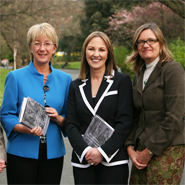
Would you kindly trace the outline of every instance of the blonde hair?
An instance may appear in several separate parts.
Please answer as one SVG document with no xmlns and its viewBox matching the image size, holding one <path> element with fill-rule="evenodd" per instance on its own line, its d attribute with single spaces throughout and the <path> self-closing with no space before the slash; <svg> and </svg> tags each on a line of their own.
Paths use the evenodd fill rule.
<svg viewBox="0 0 185 185">
<path fill-rule="evenodd" d="M 83 80 L 86 79 L 87 74 L 90 72 L 90 68 L 88 63 L 86 59 L 86 48 L 89 42 L 95 37 L 100 37 L 105 43 L 108 50 L 108 57 L 106 63 L 107 76 L 112 75 L 112 70 L 115 69 L 113 70 L 117 71 L 116 63 L 115 62 L 113 48 L 110 40 L 108 36 L 104 33 L 100 31 L 94 31 L 86 38 L 83 44 L 81 58 L 81 67 L 79 75 L 79 79 Z"/>
<path fill-rule="evenodd" d="M 54 44 L 57 48 L 58 46 L 58 44 L 59 40 L 55 30 L 53 26 L 52 26 L 48 23 L 40 23 L 42 24 L 37 24 L 32 26 L 28 31 L 27 36 L 27 44 L 29 48 L 31 43 L 33 40 L 34 42 L 37 37 L 46 37 L 50 39 Z M 32 53 L 30 51 L 30 58 L 32 61 L 34 57 Z M 54 53 L 51 58 L 51 62 L 53 59 Z"/>
<path fill-rule="evenodd" d="M 130 64 L 131 62 L 133 68 L 137 74 L 139 73 L 143 66 L 144 66 L 145 62 L 141 57 L 138 52 L 137 43 L 139 37 L 142 31 L 149 29 L 155 34 L 159 41 L 160 47 L 160 61 L 161 63 L 171 61 L 173 60 L 173 56 L 172 54 L 167 47 L 167 45 L 163 34 L 159 27 L 154 23 L 146 23 L 138 28 L 135 33 L 133 39 L 133 51 L 132 53 L 128 58 L 126 62 L 126 63 Z"/>
</svg>

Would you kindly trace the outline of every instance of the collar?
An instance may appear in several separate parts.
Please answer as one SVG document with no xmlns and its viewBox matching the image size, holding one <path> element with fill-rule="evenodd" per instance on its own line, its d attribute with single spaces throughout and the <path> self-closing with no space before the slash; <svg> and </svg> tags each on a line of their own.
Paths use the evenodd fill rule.
<svg viewBox="0 0 185 185">
<path fill-rule="evenodd" d="M 106 80 L 109 80 L 114 77 L 115 73 L 115 71 L 113 69 L 111 75 L 107 76 L 107 71 L 105 72 L 104 77 Z M 85 83 L 88 82 L 86 81 L 90 79 L 90 74 L 89 72 L 86 78 L 87 79 L 81 80 L 81 81 Z"/>
<path fill-rule="evenodd" d="M 33 63 L 33 61 L 30 61 L 30 62 L 28 66 L 27 65 L 28 69 L 33 76 L 39 79 L 42 79 L 43 81 L 44 75 L 38 72 Z M 52 78 L 54 72 L 53 68 L 54 69 L 52 66 L 51 62 L 49 62 L 49 65 L 51 69 L 51 72 L 48 76 L 48 81 L 51 77 Z"/>
<path fill-rule="evenodd" d="M 153 68 L 155 67 L 158 62 L 160 58 L 158 56 L 154 61 L 149 64 L 146 64 L 146 69 Z"/>
</svg>

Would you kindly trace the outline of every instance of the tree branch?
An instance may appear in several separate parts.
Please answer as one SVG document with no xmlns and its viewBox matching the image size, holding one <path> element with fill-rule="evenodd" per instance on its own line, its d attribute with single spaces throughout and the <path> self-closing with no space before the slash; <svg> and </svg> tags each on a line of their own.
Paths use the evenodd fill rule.
<svg viewBox="0 0 185 185">
<path fill-rule="evenodd" d="M 185 19 L 185 0 L 158 0 L 159 2 L 167 6 L 168 7 L 174 12 L 182 18 Z"/>
</svg>

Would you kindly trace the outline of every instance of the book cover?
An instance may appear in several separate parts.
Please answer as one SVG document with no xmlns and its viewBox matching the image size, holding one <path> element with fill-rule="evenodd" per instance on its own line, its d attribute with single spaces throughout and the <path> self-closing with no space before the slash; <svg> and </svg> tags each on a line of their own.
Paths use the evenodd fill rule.
<svg viewBox="0 0 185 185">
<path fill-rule="evenodd" d="M 101 146 L 110 138 L 114 131 L 114 128 L 113 128 L 104 120 L 99 116 L 97 115 L 95 115 L 92 120 L 86 131 L 84 135 L 84 139 L 87 144 L 92 147 L 96 147 L 96 148 Z"/>
<path fill-rule="evenodd" d="M 45 107 L 40 104 L 31 98 L 30 97 L 26 98 L 24 97 L 22 102 L 21 109 L 19 116 L 19 122 L 20 122 L 29 128 L 31 128 L 31 129 L 37 126 L 40 126 L 42 129 L 43 135 L 46 135 L 46 132 L 49 124 L 50 118 L 48 114 L 45 110 Z"/>
</svg>

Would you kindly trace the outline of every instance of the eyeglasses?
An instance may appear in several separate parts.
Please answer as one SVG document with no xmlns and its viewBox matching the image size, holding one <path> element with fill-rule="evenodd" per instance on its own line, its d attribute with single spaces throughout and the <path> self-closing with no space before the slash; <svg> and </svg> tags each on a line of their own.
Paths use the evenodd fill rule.
<svg viewBox="0 0 185 185">
<path fill-rule="evenodd" d="M 149 38 L 151 39 L 143 40 L 138 40 L 136 44 L 138 46 L 143 46 L 146 42 L 149 46 L 150 45 L 154 44 L 159 41 L 159 39 L 155 39 Z"/>
<path fill-rule="evenodd" d="M 51 107 L 45 103 L 47 103 L 46 95 L 46 92 L 50 91 L 49 90 L 49 86 L 45 85 L 43 88 L 44 92 L 44 101 L 45 107 Z"/>
<path fill-rule="evenodd" d="M 46 49 L 50 49 L 52 45 L 56 45 L 53 43 L 49 43 L 49 42 L 42 44 L 38 42 L 34 42 L 36 43 L 30 43 L 31 46 L 32 44 L 35 49 L 40 49 L 43 44 Z"/>
</svg>

